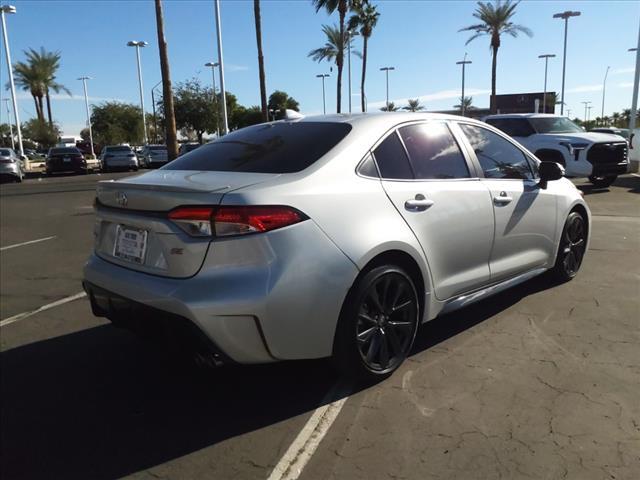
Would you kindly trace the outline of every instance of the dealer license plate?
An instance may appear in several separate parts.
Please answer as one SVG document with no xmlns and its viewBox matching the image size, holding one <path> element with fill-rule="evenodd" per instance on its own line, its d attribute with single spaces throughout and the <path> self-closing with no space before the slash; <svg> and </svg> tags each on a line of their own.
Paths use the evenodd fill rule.
<svg viewBox="0 0 640 480">
<path fill-rule="evenodd" d="M 143 264 L 145 256 L 148 232 L 144 230 L 118 225 L 116 229 L 116 238 L 114 246 L 114 251 L 113 255 L 118 258 L 137 264 Z"/>
</svg>

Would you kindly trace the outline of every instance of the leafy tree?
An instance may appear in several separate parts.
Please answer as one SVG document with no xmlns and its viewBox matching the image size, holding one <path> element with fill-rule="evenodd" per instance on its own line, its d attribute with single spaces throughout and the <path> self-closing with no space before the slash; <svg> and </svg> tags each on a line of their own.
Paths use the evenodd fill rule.
<svg viewBox="0 0 640 480">
<path fill-rule="evenodd" d="M 415 99 L 409 99 L 408 101 L 408 105 L 404 107 L 401 109 L 406 110 L 411 112 L 415 112 L 420 111 L 425 109 L 424 105 L 420 104 L 420 100 L 417 98 Z"/>
<path fill-rule="evenodd" d="M 121 143 L 141 144 L 143 140 L 143 125 L 141 115 L 141 109 L 136 105 L 114 101 L 103 103 L 93 107 L 91 118 L 94 138 L 94 142 L 103 145 L 109 145 Z"/>
<path fill-rule="evenodd" d="M 492 52 L 492 80 L 490 109 L 492 114 L 496 112 L 496 84 L 497 56 L 498 50 L 501 44 L 501 34 L 507 34 L 513 37 L 517 37 L 519 33 L 523 33 L 530 37 L 533 36 L 532 30 L 522 25 L 514 24 L 511 20 L 520 1 L 504 0 L 495 0 L 494 3 L 478 1 L 476 10 L 472 15 L 482 23 L 470 25 L 459 30 L 460 31 L 474 31 L 475 33 L 467 40 L 466 45 L 475 39 L 486 35 L 490 36 L 490 45 Z"/>
<path fill-rule="evenodd" d="M 394 102 L 389 102 L 388 104 L 380 108 L 380 111 L 391 112 L 395 112 L 399 110 L 399 107 L 395 106 Z"/>
<path fill-rule="evenodd" d="M 24 137 L 38 144 L 44 148 L 49 148 L 55 146 L 61 133 L 60 128 L 55 124 L 49 124 L 45 121 L 34 118 L 22 124 L 22 133 Z"/>
<path fill-rule="evenodd" d="M 11 129 L 10 125 L 6 123 L 2 123 L 0 126 L 0 142 L 3 147 L 12 147 L 11 134 Z M 15 135 L 14 140 L 15 142 Z"/>
<path fill-rule="evenodd" d="M 213 92 L 211 88 L 203 86 L 199 80 L 195 78 L 178 84 L 174 91 L 174 108 L 177 128 L 195 131 L 198 142 L 202 143 L 203 134 L 206 132 L 214 132 L 217 127 L 217 113 L 213 100 Z M 164 114 L 164 105 L 161 109 Z"/>
<path fill-rule="evenodd" d="M 232 122 L 236 128 L 243 128 L 247 126 L 258 124 L 263 122 L 262 109 L 258 106 L 253 106 L 249 108 L 246 108 L 242 106 L 237 106 L 232 114 Z"/>
<path fill-rule="evenodd" d="M 361 108 L 362 112 L 366 112 L 366 105 L 365 84 L 368 49 L 368 41 L 371 36 L 380 15 L 375 6 L 365 2 L 361 2 L 353 6 L 354 14 L 349 20 L 348 27 L 348 31 L 357 31 L 363 38 L 362 66 L 361 85 Z"/>
<path fill-rule="evenodd" d="M 285 114 L 285 110 L 288 109 L 296 111 L 299 111 L 299 103 L 294 98 L 289 96 L 286 92 L 277 90 L 270 95 L 268 102 L 268 110 L 276 110 L 276 118 L 282 118 Z"/>
</svg>

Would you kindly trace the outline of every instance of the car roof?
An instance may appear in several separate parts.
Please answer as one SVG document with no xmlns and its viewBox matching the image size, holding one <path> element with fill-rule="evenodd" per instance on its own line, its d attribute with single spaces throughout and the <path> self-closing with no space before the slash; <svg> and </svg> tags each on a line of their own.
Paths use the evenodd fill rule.
<svg viewBox="0 0 640 480">
<path fill-rule="evenodd" d="M 566 116 L 557 114 L 528 113 L 514 113 L 510 114 L 500 114 L 490 115 L 484 118 L 487 120 L 490 119 L 505 119 L 528 118 L 567 118 Z"/>
</svg>

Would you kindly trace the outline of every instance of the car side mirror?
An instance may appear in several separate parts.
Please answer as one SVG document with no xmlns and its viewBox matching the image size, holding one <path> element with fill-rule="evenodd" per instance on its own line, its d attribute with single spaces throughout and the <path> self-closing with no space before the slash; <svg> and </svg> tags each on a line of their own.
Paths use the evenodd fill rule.
<svg viewBox="0 0 640 480">
<path fill-rule="evenodd" d="M 555 162 L 549 161 L 542 161 L 539 165 L 538 169 L 540 178 L 539 184 L 540 188 L 545 189 L 547 188 L 547 182 L 551 181 L 558 180 L 564 176 L 565 171 L 563 167 L 559 164 Z"/>
</svg>

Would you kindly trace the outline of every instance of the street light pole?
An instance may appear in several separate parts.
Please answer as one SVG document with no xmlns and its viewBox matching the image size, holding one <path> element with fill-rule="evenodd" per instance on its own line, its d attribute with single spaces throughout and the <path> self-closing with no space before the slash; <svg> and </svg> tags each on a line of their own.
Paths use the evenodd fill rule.
<svg viewBox="0 0 640 480">
<path fill-rule="evenodd" d="M 87 119 L 87 123 L 89 131 L 90 147 L 91 154 L 94 159 L 95 157 L 94 146 L 93 142 L 92 131 L 92 127 L 91 123 L 89 106 L 88 99 L 87 86 L 86 81 L 93 78 L 87 76 L 83 76 L 78 78 L 79 81 L 80 79 L 83 83 L 84 94 Z"/>
<path fill-rule="evenodd" d="M 582 101 L 584 102 L 580 102 L 584 105 L 584 117 L 583 117 L 585 125 L 586 125 L 587 121 L 587 109 L 589 104 L 593 102 L 590 101 Z"/>
<path fill-rule="evenodd" d="M 7 98 L 3 99 L 3 101 L 6 102 L 6 107 L 8 123 L 9 123 L 11 142 L 12 150 L 16 151 L 15 150 L 15 143 L 13 133 L 13 124 L 10 119 L 9 99 Z"/>
<path fill-rule="evenodd" d="M 633 136 L 636 125 L 637 111 L 638 94 L 640 79 L 640 30 L 639 28 L 638 43 L 636 48 L 629 49 L 629 51 L 635 51 L 636 55 L 636 60 L 632 101 L 629 124 L 630 142 L 631 148 L 634 148 L 634 140 Z"/>
<path fill-rule="evenodd" d="M 140 100 L 142 112 L 143 126 L 143 138 L 144 144 L 148 143 L 147 131 L 146 127 L 145 108 L 144 104 L 143 83 L 141 68 L 140 53 L 140 48 L 145 47 L 149 44 L 144 41 L 129 41 L 126 46 L 135 47 L 136 51 L 137 63 L 139 86 Z"/>
<path fill-rule="evenodd" d="M 210 67 L 212 72 L 212 77 L 213 99 L 214 109 L 215 113 L 216 129 L 216 136 L 219 137 L 219 111 L 216 93 L 215 70 L 215 68 L 219 66 L 219 63 L 215 62 L 208 62 L 204 65 L 207 67 Z"/>
<path fill-rule="evenodd" d="M 228 122 L 226 101 L 226 97 L 224 77 L 224 67 L 222 43 L 222 39 L 220 17 L 220 0 L 215 0 L 215 11 L 217 35 L 218 61 L 219 65 L 220 81 L 223 128 L 223 134 L 228 134 Z"/>
<path fill-rule="evenodd" d="M 391 71 L 395 70 L 395 67 L 384 67 L 380 68 L 380 71 L 385 71 L 386 77 L 386 106 L 388 112 L 389 110 L 389 71 Z"/>
<path fill-rule="evenodd" d="M 321 78 L 322 82 L 322 88 L 323 108 L 323 114 L 326 115 L 326 107 L 325 86 L 325 78 L 329 77 L 331 75 L 327 74 L 319 74 L 315 76 L 317 77 L 315 78 Z"/>
<path fill-rule="evenodd" d="M 606 82 L 610 66 L 607 66 L 607 68 L 603 82 L 602 106 L 601 111 L 601 121 L 604 125 L 604 114 L 605 100 L 606 86 Z"/>
<path fill-rule="evenodd" d="M 556 54 L 542 54 L 544 55 L 539 55 L 538 58 L 544 58 L 545 60 L 545 66 L 544 83 L 543 104 L 543 113 L 546 113 L 546 106 L 547 84 L 548 61 L 549 58 L 555 58 Z"/>
<path fill-rule="evenodd" d="M 587 116 L 587 125 L 589 122 L 591 109 L 594 107 L 590 106 L 588 107 Z"/>
<path fill-rule="evenodd" d="M 0 14 L 5 50 L 11 94 L 14 117 L 17 132 L 19 151 L 21 156 L 23 156 L 24 152 L 22 139 L 21 128 L 19 117 L 12 66 L 5 18 L 5 14 L 11 14 L 16 13 L 16 8 L 11 5 L 2 5 L 0 8 Z"/>
<path fill-rule="evenodd" d="M 467 54 L 466 51 L 463 60 L 455 63 L 458 65 L 462 65 L 462 77 L 461 100 L 461 116 L 465 116 L 465 70 L 466 64 L 471 64 L 472 61 L 466 61 Z"/>
<path fill-rule="evenodd" d="M 561 115 L 564 115 L 565 85 L 566 63 L 567 37 L 568 21 L 570 17 L 580 16 L 581 12 L 577 11 L 563 11 L 565 12 L 554 14 L 553 18 L 563 18 L 565 23 L 564 38 L 563 65 L 562 81 L 561 100 Z"/>
<path fill-rule="evenodd" d="M 157 84 L 153 86 L 151 90 L 152 106 L 153 115 L 154 129 L 154 136 L 153 140 L 155 143 L 159 143 L 158 136 L 158 127 L 156 111 L 156 104 L 154 92 L 157 87 L 162 84 L 162 80 L 157 83 Z"/>
</svg>

